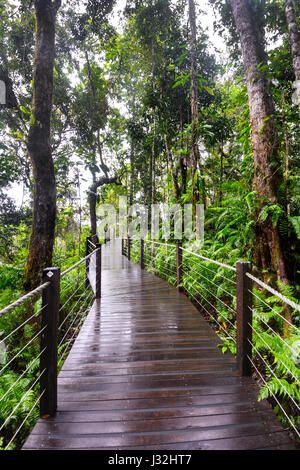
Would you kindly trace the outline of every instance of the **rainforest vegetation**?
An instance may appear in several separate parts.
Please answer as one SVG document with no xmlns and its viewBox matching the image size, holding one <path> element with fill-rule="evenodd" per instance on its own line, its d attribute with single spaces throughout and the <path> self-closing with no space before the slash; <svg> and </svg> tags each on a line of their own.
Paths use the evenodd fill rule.
<svg viewBox="0 0 300 470">
<path fill-rule="evenodd" d="M 51 266 L 69 267 L 85 255 L 85 238 L 97 234 L 97 211 L 102 204 L 118 206 L 119 196 L 127 196 L 129 204 L 145 203 L 151 213 L 151 204 L 203 204 L 205 212 L 204 245 L 199 247 L 196 240 L 183 240 L 184 246 L 215 260 L 234 266 L 238 259 L 251 261 L 255 275 L 294 302 L 299 302 L 300 195 L 300 0 L 0 0 L 0 187 L 0 309 L 41 284 L 43 268 Z M 278 298 L 257 290 L 255 307 L 256 348 L 268 363 L 266 367 L 257 355 L 254 361 L 268 384 L 261 388 L 260 399 L 269 399 L 283 425 L 299 429 L 300 378 L 299 361 L 290 351 L 294 344 L 300 349 L 300 312 L 285 308 Z M 27 393 L 37 374 L 38 359 L 23 376 L 24 367 L 38 354 L 38 345 L 34 342 L 0 374 L 0 447 L 19 448 L 39 414 L 36 410 L 31 413 L 17 438 L 10 440 L 37 399 L 35 386 Z M 0 369 L 35 333 L 36 323 L 35 319 L 20 329 L 16 338 L 0 345 Z M 21 307 L 0 318 L 0 341 L 33 311 Z M 222 270 L 214 270 L 212 279 L 224 290 L 234 289 L 232 283 L 219 277 Z M 222 302 L 222 329 L 230 329 L 234 319 Z M 78 292 L 84 272 L 68 277 L 71 288 Z M 219 330 L 223 350 L 235 352 L 234 343 Z M 5 427 L 6 421 L 25 392 L 26 398 Z M 275 313 L 288 317 L 291 328 L 286 329 Z M 191 282 L 185 275 L 183 283 L 188 296 Z M 167 260 L 163 250 L 158 258 L 162 266 Z M 284 412 L 271 397 L 272 393 L 282 405 Z M 197 289 L 204 288 L 199 276 Z M 72 312 L 72 300 L 65 313 Z M 17 379 L 17 385 L 10 393 L 10 388 Z M 37 302 L 33 308 L 37 311 L 41 305 Z"/>
</svg>

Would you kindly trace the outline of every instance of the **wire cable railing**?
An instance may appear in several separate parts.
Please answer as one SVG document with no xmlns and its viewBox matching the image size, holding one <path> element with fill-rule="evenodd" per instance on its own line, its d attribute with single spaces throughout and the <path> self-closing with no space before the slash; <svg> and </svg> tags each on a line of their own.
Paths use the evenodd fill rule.
<svg viewBox="0 0 300 470">
<path fill-rule="evenodd" d="M 86 256 L 78 260 L 73 258 L 62 260 L 63 264 L 59 267 L 48 268 L 43 271 L 43 279 L 41 285 L 4 308 L 0 310 L 0 449 L 6 450 L 20 448 L 39 416 L 50 416 L 55 413 L 57 401 L 57 376 L 79 331 L 88 313 L 95 298 L 101 294 L 98 287 L 97 295 L 89 280 L 89 269 L 96 269 L 98 278 L 98 285 L 101 278 L 101 246 L 95 238 L 86 240 Z"/>
<path fill-rule="evenodd" d="M 49 282 L 46 282 L 41 285 L 27 294 L 23 296 L 19 299 L 6 307 L 0 310 L 0 317 L 1 317 L 7 313 L 22 305 L 26 302 L 36 297 L 41 295 L 42 291 L 49 285 Z"/>
<path fill-rule="evenodd" d="M 150 270 L 161 277 L 166 280 L 172 285 L 176 285 L 176 247 L 171 244 L 145 240 L 145 252 L 144 256 L 146 269 Z"/>
<path fill-rule="evenodd" d="M 204 312 L 207 319 L 212 324 L 223 341 L 223 350 L 229 348 L 232 352 L 236 352 L 236 328 L 235 324 L 236 312 L 236 294 L 235 290 L 236 280 L 236 269 L 233 267 L 221 262 L 213 260 L 185 248 L 180 245 L 179 249 L 181 269 L 182 272 L 181 281 L 183 288 L 193 300 L 199 309 Z"/>
<path fill-rule="evenodd" d="M 292 430 L 299 439 L 300 434 L 300 305 L 286 286 L 283 293 L 270 286 L 252 274 L 251 264 L 246 261 L 238 261 L 235 267 L 218 260 L 214 260 L 193 251 L 179 242 L 172 244 L 154 240 L 133 240 L 129 238 L 122 242 L 123 254 L 128 257 L 128 252 L 134 262 L 140 263 L 141 267 L 159 276 L 185 293 L 213 326 L 222 341 L 220 347 L 224 353 L 229 350 L 236 355 L 238 372 L 242 376 L 253 376 L 259 384 L 259 400 L 268 399 L 284 426 Z"/>
<path fill-rule="evenodd" d="M 253 305 L 248 307 L 251 313 L 252 321 L 248 323 L 251 333 L 247 339 L 252 349 L 252 357 L 248 356 L 260 385 L 260 399 L 268 398 L 273 403 L 276 412 L 285 426 L 293 430 L 298 439 L 300 438 L 300 324 L 299 319 L 300 305 L 296 303 L 296 299 L 290 298 L 262 281 L 250 273 L 246 273 L 247 278 L 251 280 L 252 284 L 251 294 L 253 298 Z M 286 285 L 285 290 L 291 291 Z"/>
</svg>

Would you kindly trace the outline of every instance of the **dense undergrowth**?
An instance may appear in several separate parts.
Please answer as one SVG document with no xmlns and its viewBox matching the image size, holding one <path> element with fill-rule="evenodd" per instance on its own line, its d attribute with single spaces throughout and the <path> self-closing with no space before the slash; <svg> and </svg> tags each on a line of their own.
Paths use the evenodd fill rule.
<svg viewBox="0 0 300 470">
<path fill-rule="evenodd" d="M 194 256 L 191 252 L 196 253 L 229 266 L 235 266 L 237 261 L 242 259 L 253 261 L 252 249 L 254 237 L 253 224 L 248 211 L 249 205 L 244 197 L 231 198 L 230 212 L 226 206 L 208 208 L 205 219 L 205 237 L 203 247 L 198 240 L 183 241 L 182 264 L 182 286 L 185 292 L 211 324 L 221 339 L 220 348 L 224 354 L 236 353 L 236 292 L 234 271 L 204 259 Z M 299 355 L 300 333 L 300 316 L 298 312 L 286 309 L 282 301 L 255 286 L 253 290 L 253 374 L 260 387 L 259 399 L 269 401 L 283 426 L 291 430 L 297 439 L 295 429 L 300 432 L 299 406 L 300 402 L 300 362 Z M 37 401 L 40 393 L 38 384 L 39 370 L 39 339 L 36 335 L 40 328 L 41 300 L 37 299 L 17 308 L 0 318 L 1 341 L 17 328 L 17 332 L 1 343 L 0 356 L 0 370 L 8 364 L 4 371 L 0 373 L 0 423 L 1 449 L 19 449 L 39 416 Z M 93 299 L 91 292 L 87 290 L 85 278 L 85 262 L 61 278 L 61 288 L 58 363 L 60 369 L 87 313 Z M 145 268 L 160 276 L 172 285 L 176 286 L 176 251 L 172 246 L 176 241 L 171 239 L 166 243 L 153 243 L 149 238 L 145 243 Z M 18 265 L 4 264 L 0 266 L 0 308 L 4 307 L 21 296 L 22 290 L 23 270 L 21 261 Z M 79 248 L 72 236 L 57 239 L 53 263 L 64 271 L 85 256 L 85 239 L 87 232 L 83 232 Z M 291 300 L 297 301 L 299 294 L 299 286 L 287 286 L 277 282 L 277 290 Z M 132 244 L 131 257 L 135 262 L 139 262 L 139 240 Z M 29 317 L 33 317 L 30 322 L 19 328 Z M 255 275 L 260 279 L 262 274 L 254 270 Z M 288 312 L 288 327 L 285 318 Z"/>
<path fill-rule="evenodd" d="M 40 298 L 28 302 L 3 315 L 0 319 L 0 440 L 0 450 L 20 449 L 31 431 L 39 416 L 39 398 L 41 393 L 39 385 L 40 367 L 40 342 L 41 318 L 42 310 Z M 61 287 L 59 322 L 58 353 L 58 371 L 61 368 L 87 314 L 93 300 L 92 290 L 86 285 L 85 262 L 78 267 L 66 274 L 61 280 Z M 22 295 L 23 268 L 2 264 L 0 268 L 0 308 L 4 308 Z M 60 247 L 56 247 L 53 264 L 60 267 L 62 272 L 72 266 L 85 256 L 85 245 L 83 236 L 80 253 L 74 241 L 61 242 Z"/>
<path fill-rule="evenodd" d="M 239 199 L 239 204 L 233 200 L 229 209 L 219 207 L 210 209 L 206 218 L 206 232 L 203 247 L 196 241 L 190 240 L 183 243 L 182 258 L 182 287 L 187 295 L 211 324 L 221 339 L 220 347 L 223 353 L 236 353 L 236 295 L 235 272 L 227 268 L 197 257 L 187 252 L 190 251 L 233 267 L 238 260 L 253 260 L 253 254 L 249 246 L 253 246 L 254 235 L 252 222 L 247 211 L 247 201 Z M 285 304 L 276 296 L 254 284 L 253 289 L 252 357 L 253 375 L 260 387 L 259 400 L 268 399 L 276 415 L 285 428 L 290 429 L 295 438 L 299 443 L 300 427 L 300 314 Z M 177 241 L 171 239 L 166 243 L 154 243 L 149 239 L 145 244 L 145 268 L 166 280 L 172 285 L 176 286 L 176 249 L 169 247 Z M 299 286 L 289 286 L 277 281 L 276 290 L 292 301 L 299 302 Z M 134 241 L 131 251 L 132 261 L 139 262 L 139 241 Z M 262 280 L 264 276 L 253 267 L 255 276 Z"/>
</svg>

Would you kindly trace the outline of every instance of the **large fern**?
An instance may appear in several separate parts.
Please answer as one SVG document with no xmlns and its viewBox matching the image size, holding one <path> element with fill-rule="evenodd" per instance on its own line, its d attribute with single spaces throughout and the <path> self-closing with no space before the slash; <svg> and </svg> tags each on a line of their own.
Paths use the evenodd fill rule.
<svg viewBox="0 0 300 470">
<path fill-rule="evenodd" d="M 292 217 L 289 217 L 288 219 L 290 222 L 295 232 L 298 239 L 300 239 L 300 216 L 296 216 Z"/>
</svg>

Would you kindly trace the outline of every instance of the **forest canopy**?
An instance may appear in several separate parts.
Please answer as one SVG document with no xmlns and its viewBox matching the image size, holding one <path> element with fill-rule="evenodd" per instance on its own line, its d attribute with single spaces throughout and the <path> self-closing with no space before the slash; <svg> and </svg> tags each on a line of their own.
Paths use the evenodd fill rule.
<svg viewBox="0 0 300 470">
<path fill-rule="evenodd" d="M 77 240 L 84 225 L 89 225 L 91 234 L 97 231 L 97 207 L 104 203 L 116 203 L 120 195 L 127 196 L 130 204 L 144 202 L 150 210 L 152 204 L 203 204 L 205 208 L 205 249 L 217 251 L 222 245 L 230 258 L 233 252 L 253 262 L 258 270 L 269 274 L 274 281 L 296 285 L 300 228 L 299 201 L 299 4 L 294 1 L 237 1 L 207 0 L 208 15 L 201 2 L 160 0 L 144 1 L 24 1 L 1 1 L 1 18 L 0 79 L 5 85 L 5 104 L 0 105 L 1 158 L 0 199 L 1 234 L 0 253 L 2 261 L 24 269 L 24 288 L 28 290 L 39 284 L 42 268 L 51 265 L 56 245 L 62 242 L 66 232 Z"/>
<path fill-rule="evenodd" d="M 204 242 L 183 234 L 182 246 L 217 262 L 233 267 L 238 260 L 250 261 L 256 276 L 294 302 L 299 301 L 300 195 L 300 26 L 300 0 L 0 0 L 0 309 L 41 285 L 44 268 L 78 262 L 85 254 L 85 240 L 98 234 L 100 210 L 110 204 L 118 212 L 120 198 L 127 200 L 128 208 L 143 203 L 151 219 L 153 205 L 184 208 L 189 203 L 195 218 L 199 204 L 204 210 Z M 264 339 L 255 338 L 255 346 L 269 362 L 264 372 L 275 395 L 282 400 L 285 413 L 275 410 L 286 425 L 286 415 L 299 428 L 299 385 L 299 368 L 287 348 L 299 341 L 299 313 L 278 303 L 278 298 L 257 291 L 255 295 L 261 304 L 256 309 L 255 326 Z M 33 347 L 0 379 L 0 432 L 13 408 L 9 393 L 16 378 L 19 385 L 15 398 L 17 402 L 22 394 L 24 368 L 38 350 Z M 18 319 L 31 319 L 39 306 L 32 305 L 27 310 L 15 312 L 8 320 L 0 318 L 0 334 L 10 334 Z M 229 312 L 227 295 L 221 299 L 222 318 L 216 315 L 223 329 L 235 336 L 235 305 Z M 28 339 L 34 338 L 35 318 L 17 339 L 8 343 L 7 358 Z M 220 273 L 213 270 L 215 285 L 214 297 L 222 291 L 232 296 L 234 280 L 220 280 Z M 79 275 L 69 280 L 76 294 L 85 282 Z M 188 296 L 196 283 L 185 276 L 183 286 Z M 234 344 L 227 336 L 221 350 L 236 352 Z M 10 429 L 12 434 L 24 418 L 20 411 Z M 0 434 L 0 444 L 10 445 L 14 441 Z M 290 326 L 286 329 L 273 313 L 279 313 Z M 262 386 L 260 399 L 270 397 L 267 388 Z M 293 404 L 285 404 L 286 389 L 293 398 Z M 175 230 L 173 226 L 168 242 L 176 243 Z M 163 256 L 157 260 L 164 266 L 169 260 Z M 160 224 L 159 241 L 166 241 Z M 207 290 L 205 283 L 198 279 L 196 285 Z M 27 406 L 31 408 L 34 395 L 29 395 Z M 269 379 L 271 369 L 277 380 Z M 30 380 L 37 380 L 34 369 Z M 24 436 L 11 447 L 20 445 Z M 151 241 L 150 226 L 146 238 Z"/>
</svg>

